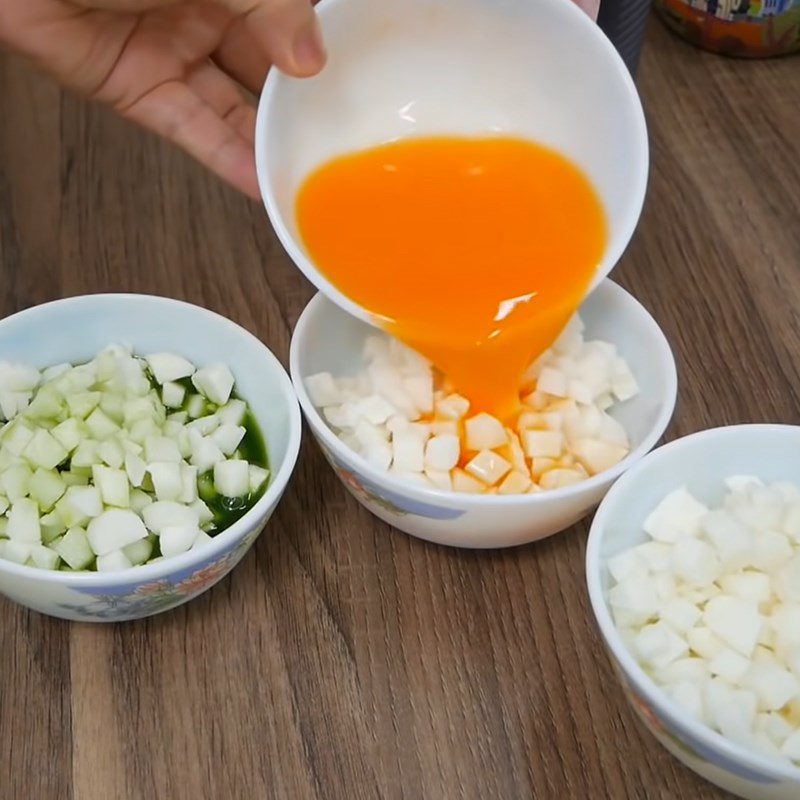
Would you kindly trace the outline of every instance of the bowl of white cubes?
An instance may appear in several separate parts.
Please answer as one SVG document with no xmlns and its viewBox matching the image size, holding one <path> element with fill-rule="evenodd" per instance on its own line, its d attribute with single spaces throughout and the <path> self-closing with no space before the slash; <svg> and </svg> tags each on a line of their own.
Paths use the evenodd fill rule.
<svg viewBox="0 0 800 800">
<path fill-rule="evenodd" d="M 672 442 L 647 455 L 612 487 L 594 517 L 587 548 L 586 567 L 591 604 L 616 673 L 634 710 L 660 743 L 693 770 L 719 786 L 749 800 L 794 800 L 800 796 L 800 458 L 800 427 L 781 425 L 742 425 L 703 431 Z"/>
<path fill-rule="evenodd" d="M 159 297 L 119 294 L 69 298 L 28 309 L 0 321 L 0 593 L 36 611 L 63 618 L 90 621 L 112 621 L 142 618 L 183 604 L 221 580 L 246 553 L 277 506 L 294 468 L 300 445 L 301 416 L 289 377 L 275 356 L 253 335 L 224 317 L 184 302 Z"/>
<path fill-rule="evenodd" d="M 371 512 L 399 530 L 438 544 L 470 548 L 497 548 L 529 543 L 568 528 L 594 508 L 617 477 L 656 445 L 674 411 L 677 383 L 675 363 L 668 343 L 654 319 L 629 293 L 607 279 L 594 290 L 554 345 L 537 359 L 526 376 L 521 412 L 515 421 L 501 421 L 488 414 L 471 411 L 469 403 L 421 356 L 367 323 L 350 316 L 320 293 L 310 302 L 297 323 L 291 343 L 290 372 L 305 418 L 323 453 L 347 489 Z"/>
</svg>

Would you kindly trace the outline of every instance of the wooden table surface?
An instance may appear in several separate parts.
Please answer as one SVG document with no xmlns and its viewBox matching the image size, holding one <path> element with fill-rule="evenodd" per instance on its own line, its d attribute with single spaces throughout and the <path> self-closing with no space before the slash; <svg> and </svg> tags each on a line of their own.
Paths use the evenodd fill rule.
<svg viewBox="0 0 800 800">
<path fill-rule="evenodd" d="M 459 552 L 412 540 L 371 517 L 339 485 L 308 436 L 292 486 L 256 547 L 228 579 L 189 605 L 150 620 L 113 626 L 73 624 L 46 618 L 0 599 L 0 797 L 5 799 L 274 798 L 329 800 L 371 798 L 710 799 L 726 796 L 672 759 L 639 725 L 617 686 L 590 614 L 583 574 L 586 522 L 545 542 L 511 551 Z M 800 112 L 797 58 L 752 63 L 724 60 L 693 50 L 653 23 L 638 77 L 652 135 L 652 173 L 646 209 L 633 245 L 614 275 L 654 313 L 674 346 L 680 373 L 680 399 L 669 438 L 709 426 L 747 421 L 799 422 L 800 238 Z M 97 291 L 151 292 L 182 298 L 226 314 L 261 337 L 285 362 L 293 324 L 312 293 L 272 235 L 264 211 L 223 187 L 182 155 L 100 109 L 63 94 L 10 58 L 0 60 L 0 311 L 5 314 L 58 297 Z"/>
</svg>

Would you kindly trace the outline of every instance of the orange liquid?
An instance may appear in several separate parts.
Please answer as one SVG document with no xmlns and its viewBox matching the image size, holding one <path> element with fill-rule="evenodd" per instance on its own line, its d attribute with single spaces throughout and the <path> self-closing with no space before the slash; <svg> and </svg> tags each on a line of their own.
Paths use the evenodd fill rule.
<svg viewBox="0 0 800 800">
<path fill-rule="evenodd" d="M 297 222 L 309 256 L 336 287 L 355 302 L 384 319 L 387 330 L 428 357 L 471 402 L 474 410 L 485 410 L 507 419 L 518 407 L 521 376 L 534 357 L 549 346 L 580 304 L 595 274 L 606 244 L 606 224 L 602 203 L 584 173 L 561 154 L 528 141 L 511 138 L 469 138 L 439 137 L 404 140 L 336 158 L 315 170 L 302 185 L 297 198 Z"/>
</svg>

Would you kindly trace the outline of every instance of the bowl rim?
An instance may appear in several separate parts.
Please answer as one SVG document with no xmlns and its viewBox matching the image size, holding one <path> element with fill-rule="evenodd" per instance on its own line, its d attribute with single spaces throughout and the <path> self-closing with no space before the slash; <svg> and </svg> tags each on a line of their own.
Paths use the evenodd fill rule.
<svg viewBox="0 0 800 800">
<path fill-rule="evenodd" d="M 701 430 L 673 440 L 647 454 L 613 485 L 599 505 L 590 527 L 585 560 L 586 579 L 591 608 L 605 644 L 616 662 L 640 695 L 662 715 L 677 722 L 692 736 L 709 748 L 722 753 L 728 758 L 759 772 L 800 785 L 800 768 L 779 762 L 765 755 L 750 751 L 688 715 L 666 693 L 641 667 L 625 645 L 614 623 L 604 595 L 601 579 L 601 557 L 600 552 L 605 531 L 617 500 L 636 485 L 642 471 L 675 452 L 711 438 L 734 437 L 744 431 L 783 436 L 789 431 L 800 435 L 800 426 L 776 423 L 744 423 Z"/>
<path fill-rule="evenodd" d="M 194 563 L 204 563 L 245 535 L 247 531 L 272 505 L 276 505 L 291 478 L 298 456 L 301 442 L 302 420 L 297 399 L 287 372 L 272 351 L 255 335 L 223 315 L 186 301 L 155 295 L 139 293 L 97 293 L 70 296 L 30 307 L 0 319 L 0 331 L 10 321 L 45 315 L 58 306 L 98 302 L 150 302 L 166 310 L 180 306 L 216 324 L 227 328 L 243 339 L 249 340 L 259 348 L 276 377 L 288 412 L 289 430 L 286 453 L 278 469 L 271 474 L 271 480 L 262 496 L 243 516 L 203 546 L 152 564 L 147 564 L 106 572 L 48 570 L 0 559 L 0 572 L 27 579 L 33 578 L 74 588 L 148 582 L 191 567 Z"/>
<path fill-rule="evenodd" d="M 346 446 L 335 434 L 310 401 L 300 370 L 300 353 L 304 346 L 303 338 L 311 319 L 326 302 L 338 307 L 320 291 L 316 294 L 301 313 L 294 330 L 290 346 L 290 375 L 305 418 L 314 432 L 331 452 L 358 465 L 359 470 L 373 483 L 389 491 L 425 502 L 456 505 L 460 508 L 497 508 L 529 506 L 580 497 L 602 489 L 621 475 L 653 448 L 663 434 L 673 414 L 677 397 L 677 371 L 673 353 L 663 331 L 647 309 L 633 295 L 606 277 L 601 284 L 601 290 L 610 292 L 619 302 L 630 304 L 642 317 L 644 324 L 650 327 L 658 343 L 660 355 L 667 368 L 665 376 L 666 390 L 660 401 L 658 414 L 649 432 L 627 456 L 614 467 L 573 485 L 531 494 L 509 495 L 476 495 L 419 486 L 404 482 L 375 467 L 360 455 Z"/>
<path fill-rule="evenodd" d="M 596 288 L 614 269 L 631 241 L 643 209 L 649 177 L 649 145 L 646 119 L 635 82 L 622 58 L 612 43 L 591 18 L 575 3 L 565 3 L 561 0 L 539 0 L 539 5 L 548 7 L 546 13 L 564 14 L 570 24 L 583 29 L 596 43 L 600 51 L 605 53 L 608 66 L 618 77 L 636 120 L 631 138 L 637 142 L 637 154 L 642 164 L 628 193 L 630 204 L 620 219 L 619 233 L 610 242 L 590 289 Z M 255 151 L 257 178 L 262 201 L 276 235 L 292 261 L 315 287 L 346 312 L 373 325 L 380 324 L 382 319 L 378 313 L 367 310 L 340 291 L 313 262 L 305 253 L 298 237 L 293 235 L 281 211 L 275 194 L 267 155 L 272 102 L 282 83 L 296 80 L 273 68 L 268 72 L 259 99 L 256 118 Z M 339 6 L 352 0 L 320 0 L 316 7 L 317 14 L 323 26 L 327 16 Z"/>
</svg>

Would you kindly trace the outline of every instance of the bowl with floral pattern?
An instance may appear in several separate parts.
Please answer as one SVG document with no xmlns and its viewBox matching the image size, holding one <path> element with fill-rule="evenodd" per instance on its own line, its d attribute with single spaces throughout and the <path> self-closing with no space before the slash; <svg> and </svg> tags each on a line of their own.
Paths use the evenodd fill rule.
<svg viewBox="0 0 800 800">
<path fill-rule="evenodd" d="M 112 572 L 74 572 L 45 570 L 0 559 L 0 593 L 33 610 L 61 618 L 85 621 L 117 621 L 141 618 L 177 607 L 212 587 L 233 569 L 256 540 L 275 509 L 293 472 L 300 445 L 301 417 L 289 377 L 276 357 L 255 336 L 231 321 L 208 310 L 176 300 L 145 295 L 119 294 L 78 296 L 34 307 L 0 320 L 0 351 L 4 360 L 43 367 L 64 362 L 85 363 L 110 343 L 130 345 L 135 353 L 172 351 L 200 365 L 220 361 L 226 363 L 234 374 L 237 394 L 246 401 L 266 443 L 270 472 L 269 483 L 260 498 L 242 517 L 201 546 L 162 561 Z"/>
<path fill-rule="evenodd" d="M 650 453 L 620 479 L 603 500 L 592 523 L 586 554 L 586 573 L 592 609 L 624 693 L 641 722 L 668 751 L 701 776 L 735 795 L 751 800 L 796 800 L 800 795 L 800 769 L 787 761 L 772 757 L 724 737 L 685 710 L 645 672 L 627 646 L 614 623 L 607 597 L 613 582 L 606 564 L 613 556 L 648 539 L 643 528 L 645 518 L 666 494 L 685 484 L 694 496 L 713 507 L 722 501 L 725 490 L 724 479 L 732 475 L 755 475 L 768 483 L 786 480 L 800 483 L 800 460 L 796 457 L 800 443 L 800 426 L 751 424 L 705 430 L 674 441 Z"/>
<path fill-rule="evenodd" d="M 640 395 L 616 406 L 612 413 L 627 430 L 632 446 L 628 456 L 612 468 L 572 486 L 519 495 L 489 495 L 463 494 L 409 483 L 373 466 L 338 437 L 312 403 L 304 383 L 307 377 L 324 370 L 338 377 L 355 375 L 363 368 L 362 353 L 365 338 L 376 334 L 373 327 L 342 310 L 320 293 L 308 304 L 295 327 L 290 350 L 290 371 L 303 414 L 327 461 L 350 493 L 375 516 L 406 533 L 439 544 L 469 548 L 496 548 L 525 544 L 567 529 L 593 509 L 619 475 L 651 449 L 661 437 L 671 417 L 675 404 L 677 383 L 675 363 L 668 343 L 653 317 L 626 291 L 606 278 L 590 295 L 579 310 L 589 336 L 614 343 L 637 377 Z"/>
</svg>

